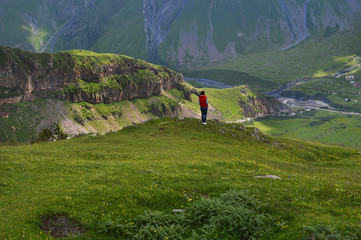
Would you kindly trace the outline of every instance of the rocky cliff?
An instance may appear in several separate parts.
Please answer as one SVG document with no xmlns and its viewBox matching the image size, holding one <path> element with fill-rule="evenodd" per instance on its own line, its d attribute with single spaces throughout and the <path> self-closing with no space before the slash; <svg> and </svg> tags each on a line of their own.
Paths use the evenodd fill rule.
<svg viewBox="0 0 361 240">
<path fill-rule="evenodd" d="M 128 57 L 119 55 L 103 54 L 96 54 L 88 51 L 78 50 L 53 54 L 34 54 L 23 51 L 19 49 L 15 49 L 0 47 L 0 104 L 8 104 L 15 103 L 25 100 L 33 100 L 37 98 L 41 98 L 50 97 L 74 102 L 109 103 L 120 101 L 126 99 L 144 98 L 153 95 L 160 95 L 162 90 L 168 91 L 173 88 L 184 90 L 182 75 L 162 66 L 150 64 L 143 61 Z"/>
<path fill-rule="evenodd" d="M 244 113 L 244 116 L 247 117 L 254 118 L 267 116 L 289 114 L 291 113 L 291 109 L 273 97 L 261 94 L 252 94 L 249 89 L 246 87 L 241 90 L 241 91 L 244 96 L 244 98 L 239 101 L 239 104 Z"/>
</svg>

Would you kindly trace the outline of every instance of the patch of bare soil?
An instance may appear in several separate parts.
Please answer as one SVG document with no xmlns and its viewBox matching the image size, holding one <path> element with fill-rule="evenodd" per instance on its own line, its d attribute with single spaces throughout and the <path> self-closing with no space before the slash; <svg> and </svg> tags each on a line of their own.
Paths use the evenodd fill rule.
<svg viewBox="0 0 361 240">
<path fill-rule="evenodd" d="M 45 231 L 51 235 L 52 237 L 61 239 L 65 238 L 78 236 L 83 234 L 84 230 L 79 226 L 79 224 L 67 217 L 63 215 L 54 215 L 47 218 L 42 221 L 41 229 Z"/>
</svg>

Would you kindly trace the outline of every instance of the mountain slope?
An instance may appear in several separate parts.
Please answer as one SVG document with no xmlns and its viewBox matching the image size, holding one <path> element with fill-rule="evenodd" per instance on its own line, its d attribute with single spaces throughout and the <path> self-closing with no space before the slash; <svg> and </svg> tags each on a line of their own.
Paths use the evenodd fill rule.
<svg viewBox="0 0 361 240">
<path fill-rule="evenodd" d="M 38 51 L 55 51 L 80 48 L 104 52 L 120 53 L 165 64 L 169 66 L 185 69 L 203 66 L 229 60 L 238 56 L 267 49 L 287 50 L 310 38 L 322 33 L 324 39 L 336 33 L 345 33 L 357 30 L 359 26 L 361 11 L 361 0 L 342 0 L 338 1 L 328 0 L 312 1 L 280 0 L 276 1 L 260 0 L 229 0 L 225 1 L 215 0 L 206 1 L 196 0 L 169 1 L 153 0 L 115 1 L 103 0 L 47 2 L 43 1 L 1 0 L 0 44 L 19 47 L 29 50 Z"/>
</svg>

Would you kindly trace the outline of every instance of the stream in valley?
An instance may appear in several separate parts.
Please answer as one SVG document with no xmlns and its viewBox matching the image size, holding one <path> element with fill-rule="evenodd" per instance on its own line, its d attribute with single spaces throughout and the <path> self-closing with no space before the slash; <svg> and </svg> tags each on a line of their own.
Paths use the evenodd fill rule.
<svg viewBox="0 0 361 240">
<path fill-rule="evenodd" d="M 209 87 L 222 89 L 234 87 L 231 85 L 230 85 L 220 82 L 211 79 L 199 78 L 185 78 L 184 80 L 187 82 L 196 82 L 203 85 L 209 86 Z"/>
<path fill-rule="evenodd" d="M 313 109 L 331 112 L 338 113 L 345 115 L 361 115 L 361 113 L 351 112 L 344 112 L 336 110 L 328 104 L 322 101 L 318 100 L 300 100 L 293 98 L 282 97 L 282 93 L 287 90 L 297 85 L 305 83 L 311 81 L 316 80 L 312 78 L 301 78 L 290 82 L 285 85 L 281 86 L 277 89 L 273 91 L 265 93 L 268 95 L 272 96 L 276 98 L 283 103 L 292 108 L 297 107 L 302 107 L 308 110 Z M 203 85 L 215 88 L 222 89 L 234 87 L 230 85 L 210 79 L 200 78 L 185 78 L 184 80 L 187 82 L 196 82 Z M 337 78 L 342 76 L 360 67 L 359 65 L 347 71 L 342 70 L 333 76 Z"/>
</svg>

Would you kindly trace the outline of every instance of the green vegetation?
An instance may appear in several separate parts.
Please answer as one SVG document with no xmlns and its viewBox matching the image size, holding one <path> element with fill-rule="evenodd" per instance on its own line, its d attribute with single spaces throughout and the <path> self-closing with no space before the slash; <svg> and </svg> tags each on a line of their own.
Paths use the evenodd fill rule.
<svg viewBox="0 0 361 240">
<path fill-rule="evenodd" d="M 89 48 L 92 50 L 98 52 L 110 52 L 128 55 L 136 58 L 147 59 L 149 56 L 148 49 L 146 49 L 146 35 L 144 32 L 144 17 L 140 17 L 143 10 L 143 1 L 129 1 L 123 0 L 111 3 L 107 2 L 97 2 L 98 7 L 92 9 L 91 14 L 98 16 L 100 14 L 104 15 L 103 20 L 107 19 L 107 21 L 104 25 L 102 34 L 96 36 L 94 44 Z M 93 23 L 96 29 L 102 29 L 97 27 L 98 21 L 94 19 Z M 64 49 L 64 47 L 58 44 L 56 49 Z M 84 19 L 84 24 L 88 25 L 88 21 Z M 86 39 L 86 32 L 82 38 Z M 78 41 L 74 38 L 74 42 Z M 100 8 L 102 11 L 98 12 Z"/>
<path fill-rule="evenodd" d="M 1 58 L 0 60 L 3 66 L 11 65 L 13 73 L 24 77 L 29 76 L 39 78 L 45 78 L 52 74 L 63 77 L 66 79 L 73 78 L 70 73 L 75 73 L 83 77 L 69 83 L 57 93 L 48 93 L 53 97 L 64 98 L 72 101 L 83 94 L 89 98 L 93 98 L 97 94 L 101 95 L 105 98 L 112 98 L 110 95 L 120 94 L 120 91 L 131 84 L 137 88 L 141 87 L 144 82 L 153 83 L 158 83 L 162 80 L 172 80 L 177 81 L 181 79 L 181 75 L 163 66 L 151 64 L 144 61 L 121 55 L 111 54 L 100 54 L 84 50 L 71 50 L 53 54 L 37 53 L 32 53 L 17 49 L 8 48 L 0 46 Z M 20 95 L 25 89 L 20 89 L 20 83 L 16 82 L 17 86 L 13 88 L 0 87 L 0 97 L 6 98 Z M 42 76 L 36 76 L 36 72 L 44 72 Z M 109 102 L 113 100 L 104 100 Z M 37 94 L 35 90 L 33 94 Z M 40 91 L 39 95 L 43 94 Z"/>
<path fill-rule="evenodd" d="M 283 94 L 286 96 L 296 95 L 300 98 L 310 99 L 321 100 L 327 103 L 333 107 L 338 110 L 352 112 L 361 112 L 361 108 L 360 104 L 361 100 L 361 86 L 355 85 L 348 80 L 343 77 L 338 78 L 318 78 L 313 81 L 301 84 L 294 87 L 289 90 Z M 356 85 L 360 81 L 358 77 L 355 79 Z"/>
<path fill-rule="evenodd" d="M 327 144 L 333 144 L 357 148 L 361 148 L 361 139 L 360 135 L 361 131 L 360 124 L 361 120 L 361 116 L 349 115 L 343 115 L 339 113 L 335 113 L 323 111 L 312 110 L 308 112 L 304 110 L 299 110 L 296 116 L 288 117 L 267 117 L 255 120 L 248 123 L 258 128 L 265 133 L 277 136 L 282 136 L 290 138 L 306 140 L 306 141 L 319 142 Z"/>
<path fill-rule="evenodd" d="M 18 87 L 10 88 L 0 87 L 0 98 L 6 98 L 15 97 L 20 95 L 19 92 L 20 89 Z"/>
<path fill-rule="evenodd" d="M 220 198 L 210 199 L 202 198 L 195 202 L 189 208 L 181 209 L 181 212 L 176 214 L 164 213 L 157 211 L 147 211 L 142 215 L 137 217 L 135 221 L 128 222 L 121 218 L 113 220 L 108 220 L 100 224 L 100 228 L 104 233 L 115 236 L 144 239 L 179 239 L 177 240 L 189 239 L 254 239 L 262 235 L 268 230 L 266 225 L 267 219 L 271 225 L 271 218 L 260 213 L 261 203 L 248 195 L 246 191 L 230 191 L 221 195 Z"/>
<path fill-rule="evenodd" d="M 217 221 L 232 221 L 233 213 L 232 204 L 222 204 L 225 198 L 223 194 L 230 190 L 237 191 L 231 196 L 243 196 L 235 193 L 247 189 L 252 199 L 258 199 L 263 205 L 255 212 L 274 217 L 262 228 L 254 228 L 256 223 L 242 224 L 245 230 L 267 230 L 259 239 L 299 239 L 310 235 L 305 226 L 319 232 L 318 225 L 333 226 L 329 228 L 343 236 L 350 236 L 354 239 L 360 238 L 360 211 L 361 199 L 359 193 L 361 176 L 360 155 L 357 150 L 313 144 L 280 138 L 264 137 L 269 141 L 261 141 L 254 137 L 257 132 L 252 128 L 245 128 L 241 125 L 209 121 L 208 126 L 201 125 L 198 120 L 159 119 L 102 136 L 86 136 L 63 141 L 16 146 L 1 146 L 0 151 L 0 192 L 0 214 L 0 238 L 7 239 L 49 239 L 48 234 L 40 229 L 42 219 L 58 214 L 65 215 L 77 222 L 84 230 L 83 236 L 76 239 L 128 239 L 128 237 L 112 236 L 123 226 L 137 234 L 151 234 L 153 240 L 171 233 L 171 222 L 177 216 L 186 216 L 185 221 L 211 214 L 213 210 L 228 212 L 226 220 L 221 213 L 217 218 L 205 217 L 205 221 L 191 227 L 195 230 L 213 225 L 208 231 L 200 234 L 211 234 L 211 238 L 231 239 L 235 232 L 229 227 L 225 232 Z M 282 180 L 253 177 L 269 174 L 280 176 Z M 162 232 L 158 220 L 168 223 L 166 230 Z M 172 209 L 186 209 L 185 213 L 172 213 Z M 243 216 L 248 213 L 253 217 L 258 217 L 245 207 Z M 237 200 L 236 204 L 243 203 Z M 241 219 L 233 224 L 240 223 Z"/>
<path fill-rule="evenodd" d="M 301 43 L 295 47 L 285 51 L 275 49 L 253 52 L 226 63 L 217 65 L 207 69 L 197 70 L 201 77 L 203 72 L 212 71 L 216 73 L 218 71 L 225 71 L 246 73 L 262 81 L 260 86 L 249 84 L 256 90 L 264 92 L 276 89 L 277 84 L 285 84 L 293 80 L 304 77 L 310 77 L 308 78 L 331 76 L 346 68 L 357 64 L 355 54 L 360 55 L 361 53 L 357 52 L 358 46 L 359 32 L 349 33 L 351 32 L 340 32 L 331 36 L 325 40 L 323 36 L 317 35 Z M 217 77 L 217 73 L 214 77 L 208 74 L 208 78 L 226 82 L 235 85 L 240 84 L 244 81 L 244 77 L 239 77 L 239 80 L 235 79 L 231 82 L 228 81 L 231 77 Z"/>
<path fill-rule="evenodd" d="M 244 111 L 240 108 L 239 104 L 241 100 L 246 100 L 253 92 L 243 86 L 239 87 L 219 90 L 220 89 L 204 89 L 208 98 L 209 104 L 221 112 L 225 119 L 230 120 L 238 120 L 244 118 Z M 198 104 L 198 99 L 193 101 Z M 248 91 L 244 93 L 246 94 L 242 94 L 243 91 Z"/>
<path fill-rule="evenodd" d="M 199 113 L 198 97 L 195 93 L 196 90 L 192 88 L 189 84 L 184 83 L 184 89 L 180 90 L 176 89 L 172 89 L 168 92 L 164 92 L 159 96 L 152 96 L 142 99 L 125 100 L 106 104 L 105 103 L 95 104 L 83 102 L 79 103 L 61 102 L 63 101 L 39 99 L 33 102 L 29 102 L 0 106 L 0 112 L 5 116 L 0 118 L 0 122 L 2 126 L 0 137 L 0 141 L 8 142 L 12 139 L 19 142 L 29 142 L 38 138 L 37 134 L 46 126 L 38 127 L 44 120 L 45 126 L 47 121 L 54 123 L 65 121 L 84 132 L 97 132 L 104 133 L 113 130 L 119 130 L 127 126 L 147 121 L 155 118 L 167 116 L 177 116 L 182 115 L 183 110 L 188 111 L 188 114 Z M 212 116 L 226 121 L 241 120 L 244 116 L 243 110 L 240 106 L 240 102 L 248 104 L 248 97 L 257 98 L 262 97 L 244 86 L 226 89 L 197 89 L 200 90 L 205 90 L 213 110 Z M 80 90 L 86 93 L 93 94 L 107 88 L 107 84 L 113 84 L 118 87 L 116 80 L 118 76 L 112 78 L 103 79 L 100 83 L 86 82 L 79 79 L 65 88 L 64 93 L 76 96 Z M 9 118 L 4 117 L 9 114 Z"/>
<path fill-rule="evenodd" d="M 212 86 L 204 85 L 199 83 L 195 81 L 187 81 L 187 83 L 192 85 L 193 87 L 198 88 L 214 88 Z"/>
<path fill-rule="evenodd" d="M 213 69 L 210 70 L 203 70 L 193 71 L 185 73 L 186 77 L 206 78 L 214 80 L 235 86 L 240 85 L 248 85 L 253 88 L 263 92 L 269 89 L 277 88 L 277 84 L 273 82 L 267 81 L 243 72 L 229 70 Z"/>
<path fill-rule="evenodd" d="M 13 0 L 2 5 L 0 26 L 0 34 L 2 37 L 2 45 L 15 46 L 19 46 L 24 49 L 31 51 L 50 51 L 53 42 L 54 51 L 61 51 L 66 49 L 83 48 L 98 50 L 101 48 L 100 52 L 114 52 L 131 55 L 137 57 L 147 58 L 147 51 L 145 47 L 146 38 L 144 32 L 138 30 L 144 28 L 144 19 L 138 16 L 141 14 L 143 5 L 142 1 L 136 1 L 132 2 L 121 0 L 114 2 L 107 2 L 95 1 L 94 6 L 88 2 L 76 0 L 71 3 L 60 1 L 51 4 L 46 2 L 36 0 L 31 2 L 24 2 L 17 0 Z M 119 36 L 124 36 L 124 32 L 128 32 L 127 39 Z M 72 29 L 72 31 L 64 33 L 64 29 Z M 74 23 L 75 18 L 78 23 Z"/>
<path fill-rule="evenodd" d="M 0 142 L 6 142 L 12 139 L 19 142 L 30 141 L 30 139 L 36 139 L 37 127 L 45 116 L 46 111 L 50 112 L 49 107 L 46 101 L 42 100 L 38 100 L 33 102 L 25 102 L 16 104 L 8 105 L 4 105 L 0 106 L 0 113 L 8 114 L 8 118 L 4 117 L 0 117 L 0 125 L 2 126 L 0 129 Z"/>
<path fill-rule="evenodd" d="M 304 238 L 302 239 L 308 240 L 312 240 L 316 239 L 323 240 L 328 240 L 332 239 L 337 240 L 341 240 L 345 239 L 350 240 L 356 240 L 357 238 L 358 237 L 351 233 L 345 233 L 337 231 L 334 227 L 330 226 L 322 225 L 318 225 L 314 227 L 311 227 L 305 226 L 304 233 L 305 231 Z"/>
<path fill-rule="evenodd" d="M 169 98 L 165 96 L 162 96 L 158 97 L 154 97 L 148 100 L 148 111 L 159 117 L 163 117 L 167 115 L 173 115 L 173 113 L 178 106 L 178 102 L 176 100 Z"/>
<path fill-rule="evenodd" d="M 51 28 L 51 21 L 43 21 L 46 14 L 42 15 L 40 13 L 38 17 L 33 23 L 33 29 L 26 21 L 31 19 L 37 15 L 37 7 L 35 7 L 41 3 L 41 1 L 36 0 L 32 2 L 24 2 L 16 1 L 4 2 L 1 13 L 1 18 L 0 31 L 2 38 L 2 43 L 8 45 L 12 43 L 16 43 L 16 45 L 21 45 L 21 46 L 39 51 L 41 49 L 39 47 L 41 42 L 45 41 L 50 35 L 50 34 L 47 30 L 43 29 L 39 26 L 35 26 L 37 21 L 41 22 L 42 26 Z M 20 13 L 24 17 L 18 17 Z M 53 14 L 55 12 L 49 12 L 49 14 Z"/>
<path fill-rule="evenodd" d="M 39 142 L 43 142 L 55 140 L 62 140 L 67 139 L 67 134 L 65 133 L 64 132 L 62 128 L 59 124 L 55 124 L 50 128 L 52 129 L 46 128 L 45 128 L 39 133 L 37 141 Z"/>
</svg>

